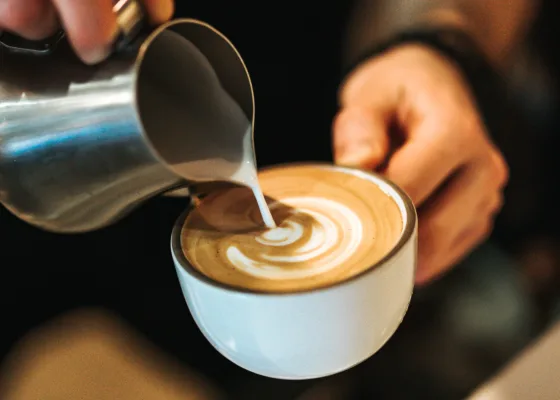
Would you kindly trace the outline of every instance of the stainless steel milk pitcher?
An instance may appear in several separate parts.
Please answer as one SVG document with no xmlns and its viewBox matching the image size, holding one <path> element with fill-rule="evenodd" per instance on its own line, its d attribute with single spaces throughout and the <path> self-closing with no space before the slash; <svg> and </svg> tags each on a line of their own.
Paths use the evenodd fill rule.
<svg viewBox="0 0 560 400">
<path fill-rule="evenodd" d="M 234 170 L 242 162 L 244 141 L 249 133 L 252 153 L 252 125 L 254 114 L 254 99 L 249 75 L 238 52 L 223 35 L 207 24 L 189 19 L 175 20 L 146 33 L 139 32 L 143 19 L 142 10 L 135 1 L 120 0 L 115 7 L 123 33 L 116 51 L 106 62 L 92 67 L 81 63 L 64 38 L 56 37 L 49 42 L 26 47 L 16 40 L 0 37 L 0 129 L 0 202 L 19 218 L 46 230 L 71 233 L 98 229 L 115 221 L 141 202 L 155 195 L 196 182 L 223 180 L 212 166 L 211 160 L 222 160 Z"/>
</svg>

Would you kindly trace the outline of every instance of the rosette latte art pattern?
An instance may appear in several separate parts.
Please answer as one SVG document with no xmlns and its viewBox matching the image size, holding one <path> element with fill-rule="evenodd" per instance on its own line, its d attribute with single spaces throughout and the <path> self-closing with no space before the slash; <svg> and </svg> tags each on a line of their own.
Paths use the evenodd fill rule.
<svg viewBox="0 0 560 400">
<path fill-rule="evenodd" d="M 402 232 L 403 223 L 400 209 L 394 200 L 388 195 L 367 175 L 352 171 L 318 166 L 281 166 L 259 173 L 259 180 L 277 226 L 273 229 L 263 229 L 260 214 L 251 191 L 243 188 L 233 188 L 214 193 L 203 199 L 187 218 L 182 232 L 182 245 L 185 256 L 194 268 L 210 278 L 228 285 L 257 291 L 278 292 L 305 290 L 328 285 L 349 278 L 373 266 L 395 246 Z"/>
</svg>

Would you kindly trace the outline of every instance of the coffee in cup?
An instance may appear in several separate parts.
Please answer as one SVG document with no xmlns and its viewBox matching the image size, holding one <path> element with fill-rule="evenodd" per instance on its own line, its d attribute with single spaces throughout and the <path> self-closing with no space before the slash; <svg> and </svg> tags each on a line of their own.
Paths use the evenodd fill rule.
<svg viewBox="0 0 560 400">
<path fill-rule="evenodd" d="M 402 190 L 381 176 L 363 171 L 329 165 L 281 165 L 260 172 L 260 182 L 279 228 L 265 230 L 251 191 L 232 188 L 214 193 L 193 203 L 179 218 L 172 233 L 172 254 L 179 281 L 190 312 L 205 337 L 224 356 L 241 367 L 258 374 L 279 379 L 307 379 L 323 377 L 346 370 L 370 357 L 386 343 L 400 324 L 407 310 L 413 290 L 417 256 L 417 216 L 412 202 Z"/>
<path fill-rule="evenodd" d="M 392 250 L 402 234 L 403 223 L 400 209 L 395 201 L 374 182 L 363 177 L 361 172 L 335 169 L 316 165 L 288 165 L 260 171 L 259 182 L 278 227 L 271 229 L 261 229 L 262 223 L 258 207 L 250 190 L 237 187 L 222 190 L 203 198 L 186 219 L 182 232 L 183 253 L 192 266 L 211 279 L 233 287 L 263 292 L 296 292 L 331 285 L 359 274 L 373 266 Z"/>
</svg>

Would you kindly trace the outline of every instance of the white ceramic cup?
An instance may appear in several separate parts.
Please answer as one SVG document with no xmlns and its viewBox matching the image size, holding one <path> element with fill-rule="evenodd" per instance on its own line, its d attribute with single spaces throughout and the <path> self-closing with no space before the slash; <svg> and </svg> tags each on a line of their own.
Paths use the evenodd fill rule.
<svg viewBox="0 0 560 400">
<path fill-rule="evenodd" d="M 346 370 L 367 359 L 381 348 L 395 332 L 405 315 L 413 292 L 417 255 L 417 216 L 412 202 L 403 191 L 380 176 L 366 172 L 332 166 L 337 169 L 371 180 L 395 200 L 402 213 L 403 225 L 402 235 L 393 250 L 379 262 L 358 275 L 327 287 L 294 293 L 269 294 L 233 288 L 209 279 L 191 266 L 184 256 L 181 247 L 181 230 L 190 209 L 181 215 L 172 232 L 172 255 L 182 290 L 190 311 L 202 333 L 219 352 L 234 363 L 254 373 L 273 378 L 297 380 L 323 377 Z"/>
</svg>

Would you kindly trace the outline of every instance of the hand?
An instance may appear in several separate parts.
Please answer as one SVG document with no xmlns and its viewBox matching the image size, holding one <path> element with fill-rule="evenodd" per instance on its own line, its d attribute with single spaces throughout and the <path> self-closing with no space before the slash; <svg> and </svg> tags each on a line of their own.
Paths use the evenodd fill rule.
<svg viewBox="0 0 560 400">
<path fill-rule="evenodd" d="M 419 220 L 419 245 L 417 283 L 424 283 L 437 276 L 459 261 L 489 235 L 493 227 L 493 218 L 502 206 L 502 190 L 508 178 L 508 169 L 503 157 L 488 138 L 467 85 L 456 67 L 439 53 L 421 45 L 406 45 L 363 63 L 348 77 L 341 90 L 341 109 L 333 124 L 335 162 L 339 164 L 377 170 L 404 189 L 418 208 Z M 402 140 L 398 148 L 390 148 L 396 138 Z"/>
<path fill-rule="evenodd" d="M 92 64 L 102 61 L 109 55 L 113 42 L 118 32 L 117 22 L 113 10 L 113 0 L 0 0 L 0 30 L 7 30 L 28 39 L 35 40 L 44 39 L 55 33 L 61 23 L 66 32 L 73 47 L 84 62 Z M 159 24 L 171 18 L 174 10 L 173 0 L 142 0 L 152 23 Z"/>
</svg>

